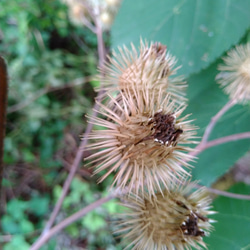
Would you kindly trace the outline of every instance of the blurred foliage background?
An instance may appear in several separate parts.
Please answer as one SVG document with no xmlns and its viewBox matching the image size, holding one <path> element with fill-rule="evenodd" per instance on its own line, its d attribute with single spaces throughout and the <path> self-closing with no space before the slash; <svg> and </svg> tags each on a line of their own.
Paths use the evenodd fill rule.
<svg viewBox="0 0 250 250">
<path fill-rule="evenodd" d="M 39 235 L 54 206 L 61 192 L 63 183 L 69 171 L 86 124 L 85 114 L 91 111 L 95 94 L 93 87 L 98 83 L 93 79 L 97 72 L 98 59 L 96 35 L 84 26 L 75 25 L 69 18 L 67 5 L 59 0 L 44 0 L 20 0 L 16 1 L 0 0 L 0 52 L 7 62 L 9 75 L 9 93 L 4 158 L 5 167 L 2 197 L 1 201 L 5 208 L 5 212 L 1 219 L 0 248 L 6 250 L 21 249 L 27 249 Z M 44 249 L 115 249 L 115 241 L 111 233 L 109 223 L 111 214 L 117 211 L 115 202 L 110 202 L 96 211 L 87 215 L 80 221 L 72 225 L 54 239 L 50 241 Z M 97 186 L 94 178 L 90 179 L 91 171 L 80 168 L 71 185 L 70 193 L 65 200 L 58 221 L 99 198 L 105 194 L 106 186 L 102 185 Z M 105 45 L 109 45 L 109 35 L 106 31 L 104 35 Z"/>
<path fill-rule="evenodd" d="M 0 0 L 0 54 L 6 59 L 9 73 L 9 95 L 4 158 L 5 168 L 1 203 L 5 209 L 1 222 L 0 244 L 4 250 L 20 249 L 26 250 L 40 234 L 61 192 L 63 184 L 75 156 L 80 137 L 86 126 L 85 114 L 91 111 L 95 96 L 94 87 L 100 84 L 92 77 L 97 73 L 98 57 L 96 36 L 86 26 L 78 25 L 70 18 L 68 5 L 58 0 Z M 178 58 L 178 65 L 183 65 L 178 73 L 186 76 L 189 86 L 187 93 L 189 100 L 188 113 L 192 113 L 192 117 L 200 128 L 199 135 L 203 133 L 208 122 L 228 100 L 214 80 L 217 73 L 217 67 L 226 51 L 236 44 L 250 42 L 250 4 L 249 0 L 231 1 L 160 0 L 156 3 L 152 0 L 124 0 L 111 31 L 106 27 L 103 35 L 107 50 L 132 42 L 139 46 L 140 37 L 167 44 L 169 51 Z M 119 207 L 113 200 L 71 225 L 51 240 L 42 249 L 120 249 L 118 240 L 112 236 L 112 226 L 113 214 L 119 211 Z M 220 197 L 215 200 L 213 205 L 219 213 L 216 217 L 215 231 L 207 240 L 209 249 L 231 250 L 250 249 L 250 242 L 248 234 L 250 229 L 250 205 L 248 201 Z M 200 155 L 192 172 L 194 180 L 200 180 L 202 184 L 210 186 L 225 175 L 236 162 L 250 150 L 250 140 L 242 140 L 210 149 Z M 92 171 L 82 166 L 71 184 L 71 188 L 58 217 L 59 221 L 106 194 L 110 183 L 109 179 L 100 185 L 96 185 L 96 178 L 90 178 Z M 224 116 L 211 135 L 212 140 L 230 134 L 250 131 L 250 106 L 237 105 Z M 230 186 L 232 192 L 250 194 L 250 187 L 246 179 L 236 179 L 234 175 L 230 175 L 230 184 L 225 184 L 224 190 Z"/>
</svg>

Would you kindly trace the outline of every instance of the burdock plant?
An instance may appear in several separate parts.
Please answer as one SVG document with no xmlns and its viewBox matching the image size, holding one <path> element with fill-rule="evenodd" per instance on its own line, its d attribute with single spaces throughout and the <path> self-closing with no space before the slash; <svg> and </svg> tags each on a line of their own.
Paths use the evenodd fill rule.
<svg viewBox="0 0 250 250">
<path fill-rule="evenodd" d="M 100 150 L 86 159 L 91 160 L 91 164 L 95 164 L 95 174 L 107 169 L 105 174 L 100 178 L 99 183 L 113 172 L 115 175 L 113 183 L 119 188 L 123 189 L 125 188 L 136 193 L 141 189 L 145 189 L 153 196 L 156 190 L 162 192 L 162 186 L 167 189 L 169 183 L 177 178 L 188 174 L 182 166 L 189 166 L 187 162 L 193 158 L 185 153 L 193 150 L 185 144 L 194 143 L 195 127 L 191 125 L 187 115 L 182 117 L 181 116 L 185 108 L 183 105 L 177 105 L 171 101 L 169 96 L 162 91 L 149 93 L 148 88 L 140 92 L 136 86 L 134 88 L 121 92 L 121 98 L 119 103 L 112 96 L 108 96 L 119 111 L 119 115 L 111 109 L 104 105 L 100 104 L 101 108 L 99 111 L 103 118 L 93 118 L 91 119 L 94 124 L 104 127 L 104 130 L 96 130 L 89 134 L 89 139 L 96 140 L 87 147 L 92 150 Z"/>
<path fill-rule="evenodd" d="M 203 237 L 208 235 L 212 228 L 211 224 L 213 220 L 207 217 L 215 212 L 210 210 L 210 200 L 206 195 L 206 190 L 202 188 L 193 192 L 191 191 L 193 183 L 187 183 L 180 184 L 173 184 L 169 186 L 169 190 L 164 191 L 164 196 L 157 194 L 152 197 L 147 193 L 142 196 L 139 196 L 131 194 L 124 199 L 122 204 L 128 208 L 123 214 L 121 214 L 118 226 L 119 228 L 116 232 L 123 236 L 125 242 L 130 241 L 125 249 L 129 248 L 133 245 L 133 249 L 142 249 L 146 250 L 163 249 L 175 249 L 179 250 L 195 248 L 196 249 L 201 249 L 201 246 L 206 248 L 206 245 L 203 241 Z"/>
<path fill-rule="evenodd" d="M 151 43 L 150 45 L 146 42 L 141 41 L 139 52 L 138 52 L 132 43 L 130 50 L 125 46 L 122 48 L 118 48 L 118 52 L 113 51 L 112 55 L 109 59 L 109 61 L 101 71 L 105 77 L 103 80 L 105 88 L 109 94 L 116 97 L 118 101 L 121 97 L 121 93 L 124 89 L 131 90 L 136 86 L 138 92 L 146 88 L 149 95 L 155 92 L 163 91 L 169 94 L 171 98 L 181 105 L 185 100 L 185 90 L 187 85 L 182 76 L 174 77 L 179 67 L 176 67 L 177 60 L 167 52 L 167 47 L 159 43 Z"/>
<path fill-rule="evenodd" d="M 166 56 L 166 46 L 159 43 L 146 44 L 142 42 L 138 53 L 133 45 L 131 51 L 125 47 L 119 50 L 120 54 L 113 53 L 113 57 L 106 66 L 103 73 L 106 93 L 98 104 L 100 117 L 89 117 L 90 121 L 99 128 L 91 132 L 88 136 L 90 142 L 88 149 L 95 152 L 86 159 L 95 169 L 93 174 L 100 174 L 99 183 L 114 173 L 112 186 L 127 194 L 124 205 L 132 209 L 128 213 L 128 217 L 124 216 L 119 232 L 124 233 L 124 237 L 130 239 L 134 249 L 188 249 L 192 246 L 198 248 L 205 245 L 202 239 L 211 230 L 210 221 L 206 216 L 213 212 L 208 211 L 210 200 L 203 197 L 205 191 L 199 190 L 192 194 L 188 193 L 190 184 L 182 183 L 190 174 L 188 162 L 194 160 L 190 153 L 192 149 L 188 144 L 195 143 L 196 126 L 192 125 L 188 115 L 182 115 L 186 107 L 185 92 L 186 83 L 180 78 L 172 78 L 176 71 L 175 67 L 176 60 L 168 54 Z"/>
</svg>

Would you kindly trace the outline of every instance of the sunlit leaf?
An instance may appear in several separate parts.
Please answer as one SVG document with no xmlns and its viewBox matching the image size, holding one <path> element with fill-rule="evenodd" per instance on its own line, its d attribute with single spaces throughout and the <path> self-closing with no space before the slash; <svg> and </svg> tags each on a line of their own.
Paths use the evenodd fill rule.
<svg viewBox="0 0 250 250">
<path fill-rule="evenodd" d="M 222 0 L 213 1 L 205 0 L 201 1 L 189 0 L 158 0 L 157 2 L 153 0 L 128 0 L 124 1 L 115 21 L 112 32 L 113 49 L 124 44 L 129 45 L 131 41 L 138 45 L 140 37 L 145 38 L 150 41 L 158 41 L 167 45 L 171 53 L 177 57 L 183 66 L 180 72 L 187 75 L 198 71 L 206 67 L 231 46 L 239 41 L 249 26 L 250 20 L 249 10 L 250 8 L 250 1 L 246 0 L 238 0 L 240 1 L 230 0 L 226 1 Z"/>
</svg>

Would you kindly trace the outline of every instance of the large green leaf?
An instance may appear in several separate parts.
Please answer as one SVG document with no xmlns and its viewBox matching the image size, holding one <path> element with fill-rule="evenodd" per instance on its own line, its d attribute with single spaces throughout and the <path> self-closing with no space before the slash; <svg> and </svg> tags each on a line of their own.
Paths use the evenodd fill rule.
<svg viewBox="0 0 250 250">
<path fill-rule="evenodd" d="M 250 250 L 250 239 L 249 235 L 250 227 L 250 201 L 243 200 L 239 200 L 225 197 L 219 197 L 214 201 L 213 205 L 215 211 L 218 211 L 218 213 L 212 217 L 218 222 L 214 224 L 215 229 L 212 233 L 210 237 L 205 239 L 208 245 L 208 249 L 229 250 Z M 238 184 L 229 191 L 242 194 L 250 194 L 250 187 L 243 184 Z"/>
<path fill-rule="evenodd" d="M 195 75 L 191 76 L 188 80 L 189 85 L 188 90 L 189 104 L 186 111 L 188 113 L 192 113 L 192 118 L 197 119 L 193 122 L 199 127 L 198 134 L 199 136 L 203 135 L 204 131 L 212 116 L 214 116 L 223 106 L 228 101 L 228 97 L 224 94 L 214 79 L 216 74 L 217 62 L 208 68 Z M 197 180 L 201 180 L 201 183 L 205 185 L 209 185 L 214 182 L 217 178 L 223 174 L 241 157 L 250 149 L 250 140 L 246 139 L 223 144 L 206 150 L 199 155 L 199 158 L 194 165 L 195 167 L 192 171 L 193 178 Z M 213 131 L 209 140 L 218 138 L 232 134 L 246 132 L 250 130 L 250 106 L 237 105 L 228 111 L 218 122 Z"/>
<path fill-rule="evenodd" d="M 198 71 L 206 67 L 217 58 L 226 50 L 234 44 L 238 42 L 250 24 L 250 17 L 249 13 L 250 7 L 250 0 L 218 0 L 214 1 L 206 0 L 157 0 L 124 0 L 121 8 L 118 14 L 112 29 L 112 40 L 114 48 L 123 44 L 127 45 L 133 42 L 138 45 L 140 37 L 150 40 L 159 41 L 167 45 L 170 52 L 179 59 L 179 63 L 183 65 L 179 73 L 187 75 Z"/>
</svg>

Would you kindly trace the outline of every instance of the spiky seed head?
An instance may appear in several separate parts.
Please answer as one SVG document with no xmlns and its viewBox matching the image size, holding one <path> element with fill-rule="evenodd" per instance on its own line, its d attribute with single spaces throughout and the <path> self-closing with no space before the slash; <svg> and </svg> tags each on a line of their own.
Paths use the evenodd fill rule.
<svg viewBox="0 0 250 250">
<path fill-rule="evenodd" d="M 109 96 L 120 113 L 118 114 L 103 104 L 98 104 L 102 107 L 99 112 L 103 118 L 93 118 L 89 120 L 94 124 L 107 128 L 104 130 L 98 130 L 91 132 L 87 139 L 97 140 L 91 144 L 89 144 L 88 149 L 93 150 L 100 150 L 87 158 L 96 167 L 95 174 L 107 169 L 107 171 L 99 180 L 101 183 L 111 172 L 116 173 L 113 184 L 122 189 L 126 188 L 129 192 L 133 192 L 137 193 L 145 188 L 150 194 L 154 194 L 157 190 L 161 192 L 162 187 L 168 188 L 168 184 L 173 180 L 188 173 L 182 166 L 190 166 L 187 162 L 193 158 L 185 153 L 193 150 L 185 144 L 194 143 L 195 127 L 191 125 L 186 116 L 180 117 L 186 106 L 177 106 L 160 90 L 158 94 L 149 94 L 148 90 L 141 93 L 135 88 L 132 93 L 129 91 L 121 92 L 121 100 L 122 104 L 117 102 L 112 96 Z"/>
<path fill-rule="evenodd" d="M 203 240 L 203 237 L 208 236 L 212 228 L 211 222 L 215 222 L 207 217 L 207 216 L 216 212 L 209 210 L 211 201 L 206 195 L 207 193 L 205 189 L 199 189 L 192 193 L 191 191 L 192 187 L 192 183 L 186 183 L 184 184 L 172 184 L 168 191 L 164 191 L 164 196 L 157 194 L 154 196 L 147 194 L 140 196 L 134 194 L 130 194 L 124 199 L 122 204 L 127 207 L 126 214 L 121 214 L 118 226 L 116 233 L 121 235 L 124 239 L 126 241 L 130 242 L 125 249 L 129 249 L 133 245 L 132 249 L 157 250 L 155 249 L 181 250 L 194 248 L 199 249 L 206 248 L 206 245 Z"/>
<path fill-rule="evenodd" d="M 243 104 L 250 101 L 250 43 L 245 44 L 237 46 L 233 49 L 228 52 L 227 56 L 223 58 L 225 64 L 219 65 L 218 69 L 221 71 L 216 78 L 221 85 L 224 89 L 225 93 L 229 95 L 231 99 Z"/>
<path fill-rule="evenodd" d="M 116 96 L 118 100 L 120 97 L 120 91 L 127 89 L 133 89 L 136 85 L 138 89 L 150 89 L 149 93 L 155 92 L 158 93 L 160 89 L 170 95 L 177 103 L 181 103 L 185 100 L 184 95 L 185 95 L 186 83 L 181 76 L 177 77 L 172 77 L 177 71 L 178 67 L 175 68 L 176 63 L 176 59 L 168 53 L 166 55 L 167 47 L 159 43 L 149 43 L 141 41 L 140 47 L 138 52 L 133 44 L 131 44 L 131 49 L 129 49 L 125 46 L 122 48 L 118 48 L 119 52 L 118 53 L 114 51 L 111 58 L 109 58 L 109 63 L 107 63 L 103 69 L 105 76 L 103 80 L 106 84 L 106 88 L 111 95 Z"/>
</svg>

